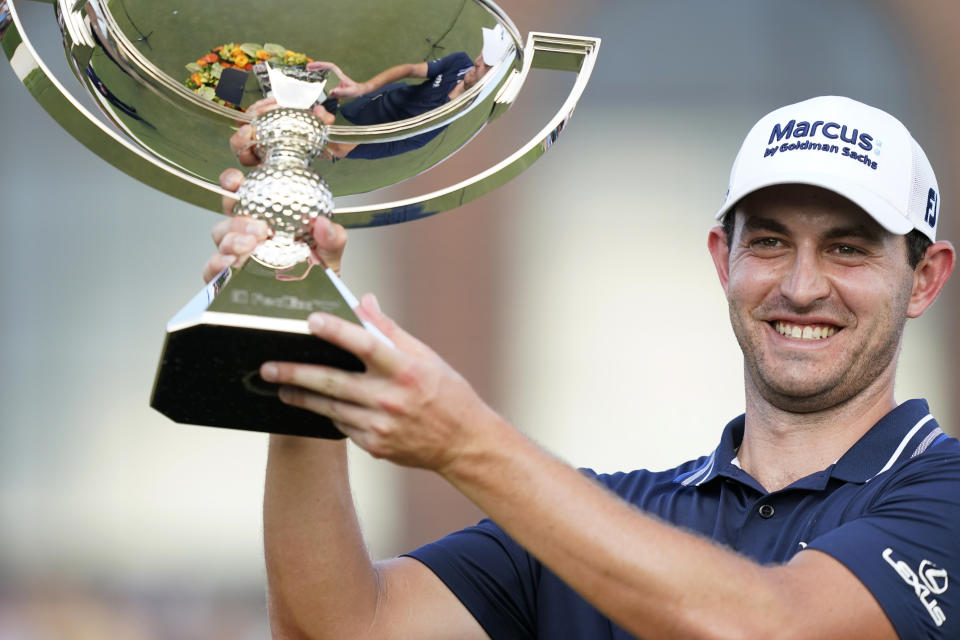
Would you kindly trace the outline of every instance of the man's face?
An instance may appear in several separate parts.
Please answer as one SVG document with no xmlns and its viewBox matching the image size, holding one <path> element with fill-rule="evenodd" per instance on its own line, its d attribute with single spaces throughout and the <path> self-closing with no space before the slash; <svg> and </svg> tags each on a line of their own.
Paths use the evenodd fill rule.
<svg viewBox="0 0 960 640">
<path fill-rule="evenodd" d="M 913 271 L 907 264 L 905 238 L 888 233 L 858 207 L 832 192 L 801 185 L 784 185 L 759 191 L 745 199 L 738 208 L 728 262 L 727 296 L 733 329 L 744 353 L 747 381 L 772 405 L 794 412 L 810 412 L 833 407 L 853 397 L 878 380 L 891 383 L 913 283 Z"/>
<path fill-rule="evenodd" d="M 481 53 L 474 60 L 474 65 L 466 73 L 463 78 L 464 88 L 468 89 L 475 85 L 492 67 L 484 62 Z"/>
</svg>

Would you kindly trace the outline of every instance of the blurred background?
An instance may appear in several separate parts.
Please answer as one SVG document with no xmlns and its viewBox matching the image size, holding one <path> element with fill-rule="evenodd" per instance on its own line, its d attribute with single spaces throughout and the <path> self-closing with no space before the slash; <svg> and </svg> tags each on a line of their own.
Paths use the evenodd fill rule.
<svg viewBox="0 0 960 640">
<path fill-rule="evenodd" d="M 819 94 L 845 94 L 898 115 L 925 148 L 938 174 L 944 202 L 941 236 L 956 242 L 960 132 L 958 5 L 950 0 L 729 0 L 721 3 L 702 0 L 505 0 L 500 3 L 520 29 L 597 36 L 604 40 L 593 77 L 569 127 L 548 155 L 508 185 L 454 212 L 408 224 L 352 233 L 344 275 L 354 292 L 376 291 L 384 310 L 449 359 L 498 410 L 559 458 L 602 471 L 667 467 L 711 451 L 725 422 L 742 411 L 742 363 L 705 243 L 739 142 L 756 119 L 776 107 Z M 201 287 L 200 269 L 212 250 L 208 232 L 218 217 L 156 192 L 114 169 L 72 139 L 38 106 L 3 61 L 0 67 L 0 301 L 0 640 L 267 638 L 260 515 L 266 435 L 173 424 L 147 406 L 167 319 Z M 374 461 L 354 449 L 352 472 L 360 514 L 374 557 L 390 557 L 477 520 L 483 515 L 431 475 Z M 929 313 L 908 325 L 897 399 L 926 396 L 945 430 L 958 434 L 956 313 L 960 304 L 955 281 Z M 479 137 L 466 160 L 450 161 L 428 175 L 438 187 L 460 176 L 468 163 L 484 169 L 512 152 L 555 112 L 573 79 L 559 72 L 534 72 L 514 108 Z M 59 41 L 50 5 L 35 3 L 27 8 L 52 29 L 30 34 L 56 55 Z"/>
</svg>

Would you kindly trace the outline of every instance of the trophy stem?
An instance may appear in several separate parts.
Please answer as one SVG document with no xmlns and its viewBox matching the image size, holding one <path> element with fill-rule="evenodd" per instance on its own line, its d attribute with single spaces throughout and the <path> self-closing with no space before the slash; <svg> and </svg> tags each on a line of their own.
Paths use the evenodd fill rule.
<svg viewBox="0 0 960 640">
<path fill-rule="evenodd" d="M 292 145 L 288 146 L 287 145 L 274 147 L 269 149 L 264 159 L 264 163 L 277 169 L 298 168 L 308 168 L 311 158 L 310 154 L 304 153 L 303 149 Z"/>
<path fill-rule="evenodd" d="M 324 180 L 309 168 L 310 160 L 323 150 L 326 139 L 326 128 L 312 113 L 303 110 L 291 109 L 277 109 L 258 116 L 255 120 L 258 150 L 266 161 L 249 173 L 237 193 L 238 201 L 233 213 L 263 220 L 273 229 L 273 237 L 258 247 L 253 254 L 253 259 L 265 266 L 278 270 L 287 269 L 310 258 L 310 247 L 302 240 L 308 235 L 310 222 L 319 215 L 330 216 L 333 208 L 332 195 Z"/>
</svg>

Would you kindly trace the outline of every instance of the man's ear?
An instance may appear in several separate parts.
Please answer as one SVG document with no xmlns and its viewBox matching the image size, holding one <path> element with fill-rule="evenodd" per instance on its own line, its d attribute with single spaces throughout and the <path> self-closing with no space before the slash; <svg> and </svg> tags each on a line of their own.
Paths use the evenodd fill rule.
<svg viewBox="0 0 960 640">
<path fill-rule="evenodd" d="M 913 289 L 906 315 L 911 318 L 919 317 L 933 302 L 939 294 L 949 277 L 954 267 L 956 260 L 955 250 L 951 243 L 944 241 L 939 241 L 932 244 L 927 250 L 923 258 L 914 270 L 913 283 Z"/>
<path fill-rule="evenodd" d="M 727 236 L 722 226 L 714 226 L 709 232 L 708 239 L 708 248 L 714 263 L 720 281 L 726 295 L 729 276 L 729 252 Z"/>
</svg>

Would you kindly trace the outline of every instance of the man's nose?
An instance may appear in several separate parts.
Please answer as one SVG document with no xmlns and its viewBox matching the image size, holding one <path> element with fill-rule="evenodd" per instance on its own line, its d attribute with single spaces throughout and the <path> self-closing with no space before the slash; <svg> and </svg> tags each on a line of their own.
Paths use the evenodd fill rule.
<svg viewBox="0 0 960 640">
<path fill-rule="evenodd" d="M 830 283 L 817 252 L 810 250 L 798 250 L 792 263 L 783 275 L 780 286 L 781 294 L 797 307 L 802 308 L 830 295 Z"/>
</svg>

